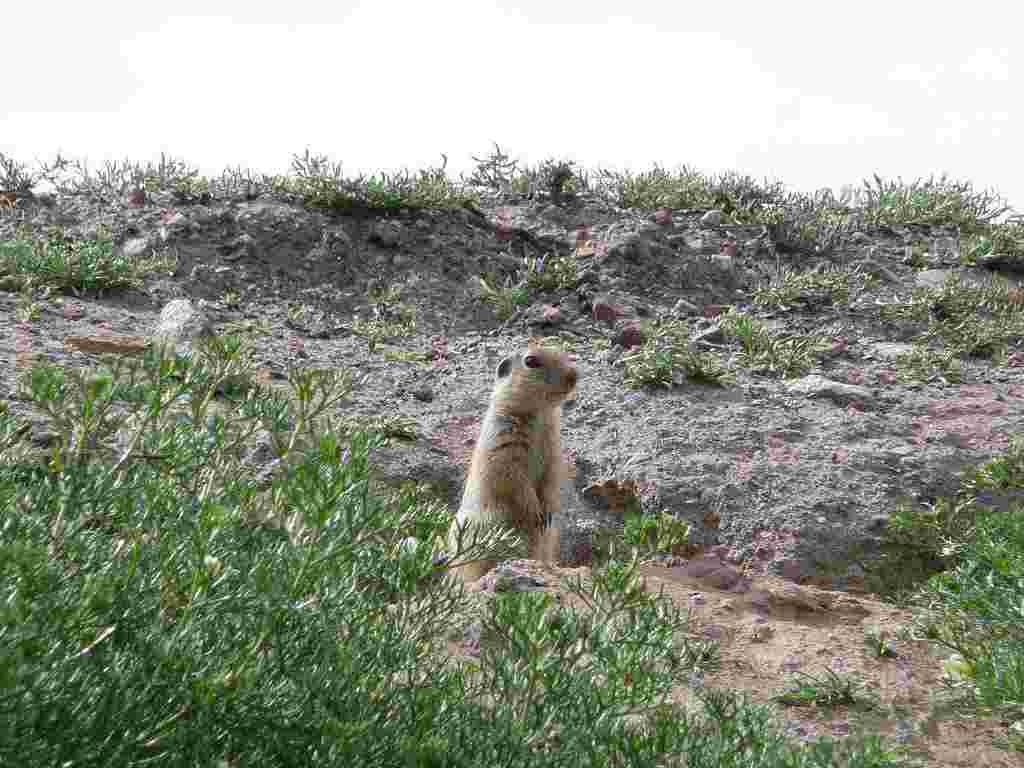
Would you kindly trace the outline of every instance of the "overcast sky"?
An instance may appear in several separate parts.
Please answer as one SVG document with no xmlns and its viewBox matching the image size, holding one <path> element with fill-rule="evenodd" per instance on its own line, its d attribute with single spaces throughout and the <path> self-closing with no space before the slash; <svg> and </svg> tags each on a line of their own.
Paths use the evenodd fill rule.
<svg viewBox="0 0 1024 768">
<path fill-rule="evenodd" d="M 5 73 L 0 90 L 0 150 L 24 162 L 51 158 L 56 151 L 97 164 L 110 159 L 150 160 L 165 151 L 210 174 L 237 165 L 268 173 L 285 171 L 294 152 L 326 153 L 353 172 L 426 167 L 448 154 L 450 171 L 466 170 L 496 142 L 526 162 L 565 156 L 587 167 L 646 169 L 656 162 L 671 168 L 684 163 L 707 172 L 732 170 L 780 180 L 801 191 L 857 183 L 874 173 L 907 180 L 942 173 L 1000 193 L 1019 211 L 1024 211 L 1024 48 L 1019 41 L 1023 12 L 1006 0 L 952 3 L 900 0 L 732 2 L 472 0 L 280 1 L 67 2 L 11 2 L 4 12 Z"/>
</svg>

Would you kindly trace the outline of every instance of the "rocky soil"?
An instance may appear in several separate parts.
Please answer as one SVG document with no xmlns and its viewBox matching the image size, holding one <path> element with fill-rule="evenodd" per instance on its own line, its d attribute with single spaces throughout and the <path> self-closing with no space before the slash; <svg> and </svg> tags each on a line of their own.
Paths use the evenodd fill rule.
<svg viewBox="0 0 1024 768">
<path fill-rule="evenodd" d="M 378 217 L 311 210 L 285 198 L 238 199 L 183 205 L 157 192 L 144 200 L 99 202 L 83 196 L 24 200 L 0 214 L 0 240 L 30 231 L 40 237 L 58 227 L 69 237 L 107 232 L 127 258 L 175 257 L 136 288 L 96 295 L 36 296 L 36 316 L 26 317 L 23 295 L 0 286 L 0 356 L 6 361 L 0 394 L 33 423 L 33 440 L 45 444 L 47 424 L 14 394 L 14 372 L 35 358 L 70 366 L 92 366 L 105 354 L 134 354 L 184 312 L 190 327 L 250 335 L 265 382 L 279 387 L 289 366 L 349 367 L 361 380 L 344 407 L 346 414 L 405 416 L 415 425 L 415 438 L 397 441 L 375 459 L 384 481 L 422 480 L 455 506 L 496 363 L 531 336 L 557 338 L 575 353 L 581 375 L 578 399 L 564 411 L 563 442 L 572 471 L 564 489 L 559 571 L 586 567 L 602 532 L 621 526 L 624 510 L 666 511 L 691 524 L 691 555 L 647 567 L 648 580 L 693 609 L 700 631 L 722 643 L 723 666 L 705 683 L 745 689 L 763 700 L 795 670 L 859 671 L 883 700 L 874 712 L 781 710 L 795 735 L 844 734 L 860 726 L 885 732 L 923 752 L 931 765 L 1014 765 L 1014 756 L 990 746 L 998 725 L 937 720 L 931 700 L 942 672 L 934 649 L 908 635 L 893 641 L 896 659 L 876 659 L 864 647 L 865 630 L 878 625 L 898 634 L 909 615 L 863 592 L 887 519 L 899 503 L 922 505 L 957 489 L 960 473 L 1006 448 L 1024 421 L 1024 357 L 1014 351 L 1002 362 L 966 361 L 959 381 L 907 380 L 894 362 L 924 330 L 919 323 L 886 319 L 880 307 L 957 273 L 972 281 L 1021 279 L 959 264 L 955 228 L 911 226 L 856 233 L 829 257 L 783 251 L 764 227 L 733 226 L 715 210 L 636 212 L 586 198 L 554 205 L 540 199 L 498 197 L 471 207 Z M 733 355 L 717 324 L 729 305 L 748 309 L 782 334 L 824 333 L 830 343 L 815 353 L 813 367 L 795 378 L 739 367 L 724 385 L 692 382 L 681 373 L 671 387 L 629 388 L 621 360 L 659 318 L 695 318 L 694 347 Z M 784 269 L 816 270 L 835 264 L 875 276 L 874 286 L 843 303 L 809 295 L 772 310 L 752 306 L 753 290 Z M 575 284 L 539 293 L 507 319 L 499 320 L 478 279 L 499 287 L 523 267 L 523 257 L 575 258 Z M 352 321 L 387 318 L 413 308 L 416 331 L 380 340 L 373 350 Z M 551 572 L 518 563 L 539 588 L 559 589 Z M 916 245 L 927 248 L 923 258 L 907 258 Z M 273 461 L 254 445 L 254 461 Z"/>
</svg>

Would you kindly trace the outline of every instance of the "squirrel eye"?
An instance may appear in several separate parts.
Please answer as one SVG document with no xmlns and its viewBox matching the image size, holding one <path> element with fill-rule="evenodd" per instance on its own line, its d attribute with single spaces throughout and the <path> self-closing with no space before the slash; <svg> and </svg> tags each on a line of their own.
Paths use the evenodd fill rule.
<svg viewBox="0 0 1024 768">
<path fill-rule="evenodd" d="M 524 357 L 524 365 L 529 368 L 533 368 L 534 369 L 543 367 L 543 364 L 541 360 L 537 355 L 529 354 Z"/>
</svg>

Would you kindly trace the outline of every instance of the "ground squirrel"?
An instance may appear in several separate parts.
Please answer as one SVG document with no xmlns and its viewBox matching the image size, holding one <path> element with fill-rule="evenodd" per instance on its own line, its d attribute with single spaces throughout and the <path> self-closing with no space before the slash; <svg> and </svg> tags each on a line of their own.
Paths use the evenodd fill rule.
<svg viewBox="0 0 1024 768">
<path fill-rule="evenodd" d="M 559 508 L 559 493 L 564 471 L 560 439 L 561 404 L 574 396 L 578 372 L 567 355 L 556 349 L 537 346 L 532 341 L 525 351 L 505 358 L 497 365 L 490 405 L 483 421 L 473 454 L 460 507 L 450 536 L 453 549 L 456 527 L 471 523 L 484 527 L 496 524 L 515 528 L 525 536 L 531 557 L 537 557 L 554 514 Z M 496 565 L 495 560 L 468 563 L 455 569 L 466 581 L 475 581 Z"/>
</svg>

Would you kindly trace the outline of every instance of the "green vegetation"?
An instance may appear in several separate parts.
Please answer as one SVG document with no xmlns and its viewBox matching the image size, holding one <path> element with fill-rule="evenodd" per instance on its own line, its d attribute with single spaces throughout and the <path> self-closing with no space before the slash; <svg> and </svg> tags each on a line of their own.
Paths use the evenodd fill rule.
<svg viewBox="0 0 1024 768">
<path fill-rule="evenodd" d="M 813 365 L 815 353 L 823 347 L 826 339 L 820 334 L 800 335 L 786 335 L 774 333 L 763 323 L 744 313 L 731 310 L 722 318 L 722 327 L 730 338 L 740 344 L 740 363 L 757 372 L 789 378 L 803 375 Z"/>
<path fill-rule="evenodd" d="M 667 699 L 672 688 L 715 661 L 714 649 L 689 635 L 687 619 L 665 597 L 648 593 L 638 582 L 636 561 L 615 560 L 568 585 L 584 608 L 559 607 L 545 594 L 500 593 L 483 611 L 480 655 L 461 663 L 447 655 L 446 642 L 463 631 L 469 597 L 433 555 L 451 520 L 448 510 L 415 485 L 392 492 L 371 491 L 370 457 L 388 438 L 357 427 L 337 428 L 330 411 L 352 384 L 348 374 L 313 370 L 289 372 L 290 397 L 255 389 L 223 397 L 225 381 L 248 372 L 244 346 L 227 340 L 185 359 L 154 347 L 138 362 L 76 375 L 51 367 L 36 367 L 20 382 L 21 394 L 49 414 L 64 436 L 43 456 L 25 440 L 28 427 L 0 408 L 0 763 L 24 765 L 395 765 L 585 765 L 890 766 L 900 761 L 874 737 L 790 745 L 767 710 L 729 692 L 696 688 L 697 708 L 684 709 Z M 269 431 L 285 468 L 262 486 L 244 458 L 244 445 L 260 429 Z M 459 542 L 449 564 L 490 554 L 509 554 L 520 545 L 509 531 L 491 531 Z M 429 546 L 407 546 L 410 536 Z"/>
<path fill-rule="evenodd" d="M 968 264 L 975 264 L 980 257 L 995 255 L 1014 261 L 1024 260 L 1024 221 L 1019 218 L 1015 221 L 1010 221 L 992 226 L 970 235 L 967 239 L 961 253 L 961 260 Z"/>
<path fill-rule="evenodd" d="M 43 181 L 62 194 L 88 195 L 104 200 L 122 197 L 135 190 L 170 192 L 180 204 L 208 203 L 218 199 L 248 199 L 275 195 L 298 200 L 312 207 L 379 214 L 458 207 L 478 203 L 481 192 L 544 197 L 559 205 L 585 194 L 598 197 L 625 209 L 714 208 L 721 210 L 727 223 L 768 225 L 779 248 L 826 255 L 859 229 L 908 224 L 956 224 L 964 240 L 961 251 L 968 263 L 989 253 L 1016 258 L 1024 254 L 1024 225 L 1001 197 L 991 190 L 976 190 L 971 183 L 940 176 L 906 182 L 872 175 L 855 194 L 837 196 L 827 189 L 809 195 L 790 191 L 780 181 L 760 180 L 735 172 L 708 174 L 686 165 L 673 170 L 656 165 L 645 171 L 585 170 L 569 159 L 548 158 L 533 166 L 522 166 L 496 145 L 491 155 L 472 158 L 476 165 L 472 172 L 454 179 L 447 172 L 447 157 L 442 155 L 442 164 L 415 172 L 404 170 L 347 176 L 341 163 L 308 150 L 292 156 L 289 173 L 276 175 L 259 174 L 240 168 L 226 168 L 219 177 L 207 178 L 181 160 L 162 154 L 158 163 L 108 162 L 94 171 L 84 162 L 60 157 L 34 171 L 0 152 L 0 190 L 27 193 Z"/>
<path fill-rule="evenodd" d="M 953 274 L 942 287 L 919 289 L 906 301 L 894 303 L 882 308 L 882 318 L 889 320 L 908 320 L 925 324 L 921 343 L 937 343 L 943 351 L 958 359 L 971 358 L 997 359 L 1024 337 L 1024 293 L 998 277 L 979 284 Z"/>
<path fill-rule="evenodd" d="M 937 179 L 917 180 L 907 183 L 902 180 L 885 180 L 875 174 L 872 181 L 864 181 L 865 222 L 872 226 L 914 223 L 921 224 L 955 224 L 966 234 L 982 230 L 1012 210 L 993 191 L 977 191 L 970 182 L 950 180 L 944 175 Z"/>
<path fill-rule="evenodd" d="M 524 257 L 522 267 L 515 276 L 506 276 L 500 287 L 495 287 L 496 279 L 482 276 L 477 278 L 483 299 L 493 307 L 496 319 L 504 321 L 512 317 L 518 309 L 529 306 L 540 293 L 553 290 L 574 288 L 577 282 L 578 265 L 575 255 L 557 256 L 548 253 L 542 257 Z"/>
<path fill-rule="evenodd" d="M 818 270 L 801 271 L 785 267 L 769 281 L 754 292 L 754 301 L 757 305 L 776 308 L 784 308 L 799 303 L 812 307 L 824 305 L 848 304 L 874 285 L 876 279 L 860 270 L 833 266 L 828 266 Z"/>
<path fill-rule="evenodd" d="M 670 553 L 684 556 L 691 553 L 693 549 L 689 542 L 690 524 L 665 511 L 655 515 L 647 515 L 636 511 L 625 516 L 623 534 L 625 544 L 644 554 Z"/>
<path fill-rule="evenodd" d="M 477 609 L 445 569 L 468 559 L 520 552 L 520 542 L 506 530 L 460 541 L 447 563 L 434 556 L 452 518 L 444 506 L 417 485 L 390 492 L 371 486 L 370 457 L 390 440 L 415 438 L 415 425 L 398 415 L 369 419 L 333 414 L 353 382 L 345 371 L 292 370 L 287 398 L 253 383 L 247 346 L 230 336 L 211 340 L 192 358 L 168 357 L 162 348 L 84 374 L 37 366 L 21 381 L 19 395 L 41 409 L 61 437 L 43 450 L 28 440 L 30 430 L 0 401 L 0 763 L 24 765 L 481 765 L 889 766 L 902 761 L 876 738 L 790 744 L 765 709 L 731 693 L 692 686 L 693 709 L 670 703 L 669 691 L 716 663 L 715 644 L 694 638 L 687 620 L 672 604 L 639 588 L 637 556 L 687 548 L 685 524 L 667 517 L 630 517 L 623 539 L 633 558 L 605 558 L 589 580 L 568 585 L 586 609 L 554 605 L 546 595 L 503 593 L 483 609 L 480 657 L 457 663 L 445 650 Z M 780 250 L 828 255 L 858 230 L 914 224 L 952 224 L 959 228 L 961 259 L 1024 258 L 1024 224 L 996 194 L 950 179 L 865 181 L 857 197 L 791 193 L 782 184 L 733 173 L 709 175 L 691 168 L 590 172 L 560 158 L 522 169 L 496 146 L 468 178 L 452 179 L 445 167 L 351 176 L 324 155 L 294 155 L 289 174 L 269 176 L 231 168 L 215 179 L 163 154 L 158 163 L 109 162 L 97 170 L 60 157 L 35 172 L 0 153 L 4 217 L 41 181 L 63 194 L 112 201 L 134 192 L 167 193 L 181 206 L 272 195 L 330 211 L 381 215 L 473 205 L 486 192 L 543 197 L 560 206 L 586 193 L 628 209 L 718 208 L 726 223 L 766 225 Z M 1024 487 L 1024 443 L 970 473 L 955 497 L 895 509 L 867 580 L 876 591 L 918 607 L 922 635 L 953 653 L 945 665 L 947 692 L 959 705 L 997 713 L 1009 724 L 1007 746 L 1024 752 L 1024 510 L 1013 494 Z M 966 359 L 999 360 L 1024 339 L 1024 302 L 1019 291 L 995 280 L 981 285 L 954 280 L 882 309 L 883 319 L 921 323 L 923 343 L 896 362 L 904 379 L 959 378 Z M 134 286 L 145 271 L 171 266 L 168 253 L 128 259 L 104 233 L 81 240 L 56 232 L 0 242 L 0 288 L 18 291 L 17 318 L 31 323 L 48 292 L 90 292 Z M 689 323 L 653 323 L 647 342 L 621 358 L 629 386 L 671 386 L 677 375 L 722 384 L 731 374 L 719 351 L 693 351 Z M 749 315 L 730 310 L 721 324 L 738 364 L 767 375 L 798 376 L 808 371 L 823 340 L 819 335 L 783 336 Z M 848 304 L 872 285 L 869 275 L 834 267 L 819 271 L 782 270 L 753 297 L 763 307 Z M 486 299 L 505 320 L 543 291 L 572 289 L 579 278 L 575 257 L 528 258 L 514 279 L 480 278 Z M 827 669 L 823 676 L 802 675 L 775 700 L 784 705 L 872 707 L 860 682 Z M 371 295 L 372 315 L 351 324 L 370 348 L 415 330 L 415 313 L 394 293 Z M 281 464 L 268 485 L 245 460 L 247 445 L 264 429 Z M 864 641 L 880 662 L 895 652 L 883 632 L 868 631 Z M 290 319 L 310 326 L 309 310 L 297 306 Z M 228 291 L 223 304 L 238 309 L 244 298 Z M 911 264 L 926 266 L 923 249 L 911 249 Z"/>
<path fill-rule="evenodd" d="M 693 349 L 689 342 L 690 328 L 686 321 L 672 320 L 654 325 L 650 336 L 644 344 L 629 351 L 622 358 L 626 384 L 631 387 L 657 386 L 672 387 L 676 381 L 676 374 L 681 372 L 691 381 L 725 385 L 733 377 L 730 367 L 723 362 L 719 353 Z M 824 344 L 824 337 L 818 334 L 792 336 L 772 332 L 764 323 L 747 314 L 732 309 L 721 319 L 721 326 L 728 340 L 738 347 L 737 364 L 758 374 L 788 378 L 802 375 L 814 364 L 815 356 Z"/>
<path fill-rule="evenodd" d="M 890 644 L 890 635 L 887 630 L 878 628 L 870 629 L 865 630 L 865 644 L 871 654 L 878 658 L 894 658 L 898 655 Z"/>
<path fill-rule="evenodd" d="M 929 349 L 922 345 L 916 345 L 911 352 L 897 356 L 894 361 L 901 381 L 930 381 L 940 377 L 950 382 L 959 382 L 962 377 L 962 363 L 954 350 L 942 352 Z"/>
<path fill-rule="evenodd" d="M 729 371 L 714 353 L 695 350 L 689 346 L 690 326 L 683 320 L 666 320 L 652 327 L 652 332 L 644 344 L 628 352 L 622 358 L 626 384 L 631 387 L 638 388 L 646 386 L 673 386 L 676 372 L 682 372 L 692 381 L 721 385 L 730 379 Z"/>
<path fill-rule="evenodd" d="M 794 684 L 787 690 L 775 696 L 774 700 L 786 706 L 812 706 L 822 708 L 846 706 L 868 709 L 874 707 L 875 703 L 863 682 L 853 675 L 841 675 L 830 669 L 825 669 L 819 677 L 805 672 L 797 672 L 794 676 Z"/>
<path fill-rule="evenodd" d="M 308 206 L 338 210 L 361 210 L 381 212 L 456 207 L 475 200 L 474 196 L 463 191 L 446 173 L 447 157 L 441 166 L 410 173 L 406 170 L 392 173 L 383 172 L 369 176 L 345 177 L 340 163 L 331 162 L 326 155 L 311 155 L 308 148 L 303 155 L 293 155 L 292 175 L 275 178 L 272 183 L 273 190 L 298 195 Z"/>
<path fill-rule="evenodd" d="M 1024 442 L 1018 441 L 1004 454 L 985 463 L 966 476 L 957 495 L 922 507 L 903 506 L 892 515 L 885 533 L 881 561 L 870 573 L 871 588 L 921 609 L 917 623 L 921 636 L 954 652 L 947 663 L 945 680 L 950 701 L 979 710 L 998 713 L 1010 723 L 1007 747 L 1024 752 L 1024 743 L 1012 736 L 1024 729 L 1024 608 L 1024 505 L 1013 499 L 1024 487 Z"/>
<path fill-rule="evenodd" d="M 372 290 L 369 294 L 368 299 L 373 315 L 369 318 L 354 317 L 351 326 L 352 332 L 366 340 L 371 355 L 381 343 L 395 339 L 411 336 L 416 330 L 416 315 L 415 308 L 402 302 L 399 288 L 394 285 L 383 290 Z"/>
<path fill-rule="evenodd" d="M 171 269 L 174 261 L 166 254 L 145 258 L 130 258 L 114 248 L 113 241 L 107 236 L 102 235 L 89 239 L 68 239 L 58 232 L 43 240 L 25 238 L 0 241 L 0 280 L 6 288 L 29 290 L 47 288 L 76 293 L 120 288 L 137 285 L 142 274 L 153 269 Z"/>
<path fill-rule="evenodd" d="M 501 287 L 495 288 L 483 277 L 478 278 L 484 300 L 491 304 L 497 319 L 503 321 L 508 320 L 520 308 L 530 305 L 532 299 L 528 286 L 522 281 L 514 282 L 509 275 Z"/>
</svg>

